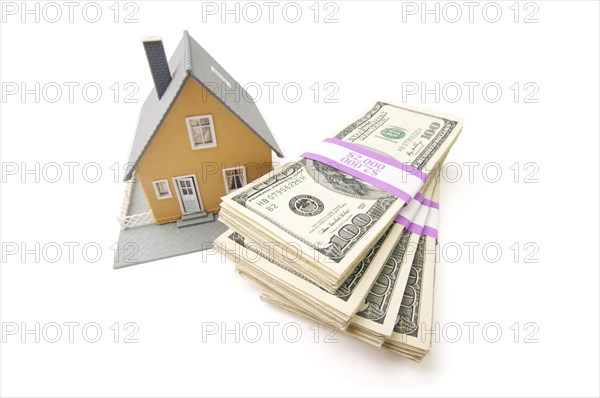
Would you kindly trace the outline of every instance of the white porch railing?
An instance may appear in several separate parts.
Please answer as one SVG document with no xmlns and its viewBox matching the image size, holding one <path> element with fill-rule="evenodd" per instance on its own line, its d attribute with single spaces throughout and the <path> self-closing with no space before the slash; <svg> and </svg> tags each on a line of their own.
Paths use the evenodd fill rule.
<svg viewBox="0 0 600 398">
<path fill-rule="evenodd" d="M 122 204 L 120 216 L 119 216 L 118 220 L 122 229 L 132 228 L 152 224 L 154 221 L 153 217 L 150 211 L 145 212 L 136 214 L 129 215 L 128 213 L 131 202 L 131 197 L 134 183 L 126 183 L 126 188 L 125 193 Z"/>
<path fill-rule="evenodd" d="M 121 224 L 121 228 L 124 229 L 138 227 L 153 224 L 154 220 L 152 215 L 150 211 L 131 215 L 128 215 L 123 218 L 119 220 Z"/>
</svg>

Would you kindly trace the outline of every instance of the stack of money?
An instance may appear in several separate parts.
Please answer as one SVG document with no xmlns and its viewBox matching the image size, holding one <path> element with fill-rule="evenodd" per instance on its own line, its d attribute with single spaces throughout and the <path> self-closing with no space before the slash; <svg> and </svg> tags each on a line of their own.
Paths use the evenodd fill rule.
<svg viewBox="0 0 600 398">
<path fill-rule="evenodd" d="M 230 229 L 215 241 L 215 248 L 235 263 L 237 272 L 260 287 L 262 299 L 313 320 L 334 326 L 370 344 L 384 348 L 419 361 L 427 351 L 430 343 L 421 343 L 419 332 L 422 322 L 431 319 L 433 271 L 435 256 L 427 252 L 436 242 L 439 186 L 437 176 L 443 160 L 462 129 L 460 118 L 379 102 L 364 116 L 312 151 L 223 198 L 220 218 Z"/>
<path fill-rule="evenodd" d="M 437 236 L 437 221 L 439 205 L 437 198 L 439 193 L 437 189 L 432 195 L 436 200 L 425 199 L 419 210 L 420 215 L 427 214 L 423 224 L 418 224 L 422 216 L 410 223 L 403 229 L 398 225 L 394 226 L 401 231 L 401 237 L 386 260 L 386 264 L 356 311 L 347 328 L 341 330 L 372 345 L 385 348 L 393 352 L 419 362 L 429 350 L 431 343 L 431 335 L 425 331 L 431 331 L 433 308 L 433 284 L 434 280 Z M 262 290 L 261 298 L 265 301 L 323 324 L 332 325 L 327 319 L 321 318 L 308 308 L 303 308 L 301 300 L 295 300 L 288 294 L 277 292 L 267 286 L 259 284 Z"/>
<path fill-rule="evenodd" d="M 384 348 L 419 362 L 428 353 L 431 346 L 431 334 L 433 319 L 434 281 L 436 261 L 437 229 L 437 215 L 427 219 L 426 227 L 430 230 L 424 230 L 420 236 L 412 264 L 410 277 L 405 287 L 401 305 L 398 311 L 391 335 L 387 336 L 383 344 Z"/>
</svg>

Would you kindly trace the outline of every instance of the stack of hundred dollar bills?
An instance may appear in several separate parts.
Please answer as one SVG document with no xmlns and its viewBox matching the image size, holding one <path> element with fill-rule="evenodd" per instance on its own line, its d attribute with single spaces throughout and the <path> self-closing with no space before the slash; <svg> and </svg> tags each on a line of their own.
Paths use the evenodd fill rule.
<svg viewBox="0 0 600 398">
<path fill-rule="evenodd" d="M 410 107 L 378 102 L 372 109 L 332 138 L 327 138 L 311 151 L 224 197 L 219 218 L 230 228 L 215 241 L 215 249 L 234 263 L 238 273 L 260 287 L 263 300 L 323 324 L 331 325 L 374 346 L 381 347 L 419 362 L 431 347 L 430 335 L 424 331 L 431 330 L 439 203 L 439 171 L 447 154 L 462 130 L 462 118 Z"/>
</svg>

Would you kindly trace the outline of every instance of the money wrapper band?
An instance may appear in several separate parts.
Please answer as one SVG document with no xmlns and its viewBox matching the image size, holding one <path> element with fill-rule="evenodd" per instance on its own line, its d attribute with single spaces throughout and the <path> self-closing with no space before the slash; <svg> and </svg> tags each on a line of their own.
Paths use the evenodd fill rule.
<svg viewBox="0 0 600 398">
<path fill-rule="evenodd" d="M 437 208 L 430 208 L 423 229 L 422 234 L 433 238 L 437 240 L 438 238 L 438 227 L 439 207 L 439 203 Z M 432 203 L 437 203 L 436 201 Z"/>
<path fill-rule="evenodd" d="M 438 232 L 437 227 L 438 223 L 439 203 L 428 199 L 419 193 L 415 196 L 415 200 L 411 201 L 396 218 L 395 222 L 404 226 L 409 231 L 415 234 L 429 236 L 438 239 Z"/>
<path fill-rule="evenodd" d="M 419 224 L 417 220 L 409 225 L 406 229 L 411 232 L 418 235 L 423 235 L 431 237 L 437 240 L 438 239 L 437 220 L 438 211 L 431 211 L 436 209 L 430 209 L 425 222 L 423 225 Z M 432 215 L 433 213 L 433 217 L 429 217 Z"/>
<path fill-rule="evenodd" d="M 414 199 L 425 206 L 429 207 L 430 208 L 439 209 L 439 203 L 428 199 L 421 193 L 419 192 L 415 195 Z"/>
<path fill-rule="evenodd" d="M 333 138 L 327 138 L 316 146 L 313 151 L 304 153 L 302 157 L 320 162 L 344 172 L 384 190 L 408 203 L 417 193 L 427 179 L 427 174 L 422 171 L 394 159 L 353 143 Z"/>
<path fill-rule="evenodd" d="M 402 225 L 408 229 L 415 218 L 419 209 L 423 206 L 428 207 L 430 212 L 437 212 L 439 208 L 439 203 L 428 199 L 421 193 L 419 191 L 415 196 L 412 201 L 408 203 L 396 217 L 394 221 Z"/>
</svg>

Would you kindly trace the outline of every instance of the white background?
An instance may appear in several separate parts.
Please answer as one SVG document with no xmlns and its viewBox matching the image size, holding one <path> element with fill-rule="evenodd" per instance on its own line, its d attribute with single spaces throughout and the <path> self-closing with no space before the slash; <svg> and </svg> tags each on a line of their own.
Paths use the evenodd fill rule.
<svg viewBox="0 0 600 398">
<path fill-rule="evenodd" d="M 4 254 L 1 270 L 1 394 L 8 396 L 188 396 L 211 395 L 598 395 L 598 284 L 598 139 L 599 3 L 539 1 L 530 5 L 499 2 L 501 18 L 494 24 L 495 6 L 476 5 L 471 23 L 465 3 L 439 4 L 439 23 L 431 13 L 421 22 L 422 3 L 378 2 L 338 2 L 327 8 L 321 2 L 316 24 L 313 2 L 300 2 L 301 20 L 293 24 L 294 8 L 284 18 L 280 2 L 270 23 L 267 5 L 259 1 L 263 19 L 251 24 L 255 10 L 239 6 L 239 23 L 232 14 L 221 23 L 222 3 L 211 3 L 215 16 L 203 11 L 202 2 L 137 2 L 136 23 L 123 23 L 124 15 L 136 9 L 121 6 L 117 24 L 111 2 L 99 2 L 103 14 L 96 24 L 83 19 L 81 2 L 69 23 L 68 9 L 61 1 L 62 19 L 50 24 L 56 12 L 48 8 L 39 18 L 3 12 L 1 35 L 1 154 L 2 158 L 1 227 L 3 247 L 39 248 L 38 255 Z M 233 273 L 233 266 L 214 255 L 193 254 L 114 271 L 111 247 L 118 237 L 117 217 L 125 187 L 113 173 L 126 162 L 141 103 L 153 85 L 139 38 L 160 34 L 170 55 L 186 28 L 238 81 L 263 87 L 258 105 L 287 155 L 292 158 L 362 114 L 378 99 L 423 106 L 466 117 L 465 130 L 447 159 L 462 173 L 449 169 L 441 191 L 440 247 L 446 251 L 437 268 L 435 321 L 439 322 L 440 340 L 420 365 L 337 333 L 335 343 L 326 343 L 322 328 L 316 342 L 311 324 L 259 301 L 258 291 Z M 50 103 L 56 92 L 42 92 L 38 103 L 34 96 L 6 95 L 6 87 L 36 84 L 79 82 L 70 104 L 66 87 L 59 102 Z M 115 103 L 113 83 L 122 88 L 130 81 L 138 86 L 137 103 L 125 103 L 123 90 Z M 97 323 L 103 334 L 98 343 L 88 343 L 82 335 L 82 325 Z M 84 98 L 80 87 L 92 81 L 104 90 L 95 104 Z M 408 95 L 408 87 L 434 88 L 440 83 L 440 97 Z M 89 182 L 96 165 L 82 177 L 83 165 L 95 162 L 103 172 L 97 183 Z M 295 102 L 292 88 L 286 99 L 281 87 L 289 82 L 301 86 L 302 96 Z M 125 343 L 125 323 L 137 324 L 136 343 Z M 52 321 L 64 326 L 60 342 L 50 343 Z M 294 328 L 282 335 L 283 325 L 297 323 L 303 336 L 293 344 Z M 47 326 L 47 336 L 22 335 L 23 328 L 34 328 Z M 246 327 L 251 321 L 261 324 L 262 340 L 249 343 L 256 330 Z M 240 342 L 221 331 L 240 325 Z M 79 322 L 71 343 L 64 322 Z M 279 322 L 271 343 L 264 322 Z M 61 164 L 62 178 L 52 184 L 56 169 L 50 170 L 50 162 Z M 82 254 L 85 243 L 103 249 L 96 263 L 94 250 Z M 71 183 L 65 162 L 78 162 Z M 270 102 L 266 82 L 279 83 Z M 328 82 L 340 89 L 326 102 Z M 52 264 L 55 245 L 63 247 L 62 256 Z M 203 335 L 203 327 L 218 326 L 216 335 Z M 479 322 L 470 342 L 468 322 Z M 22 173 L 23 168 L 37 167 L 40 175 Z M 71 259 L 65 244 L 78 244 Z M 453 82 L 464 89 L 457 102 Z M 477 83 L 471 101 L 466 84 Z M 470 179 L 468 162 L 479 162 Z M 121 333 L 116 338 L 110 327 L 117 322 Z M 492 343 L 497 327 L 503 332 L 498 342 Z M 451 24 L 458 6 L 463 18 Z M 324 23 L 325 16 L 333 12 L 335 23 Z M 478 245 L 469 259 L 468 244 Z M 503 89 L 497 102 L 494 86 Z M 314 82 L 321 90 L 315 102 Z M 17 334 L 3 333 L 17 325 Z M 496 261 L 495 247 L 503 251 Z M 503 175 L 493 184 L 498 169 Z"/>
</svg>

